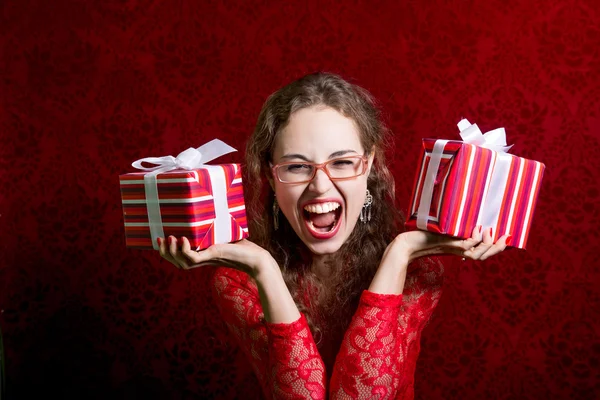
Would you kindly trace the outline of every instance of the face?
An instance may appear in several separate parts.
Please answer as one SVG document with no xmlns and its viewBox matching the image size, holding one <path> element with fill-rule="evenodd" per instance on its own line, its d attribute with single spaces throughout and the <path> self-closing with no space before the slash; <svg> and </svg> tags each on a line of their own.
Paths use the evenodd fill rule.
<svg viewBox="0 0 600 400">
<path fill-rule="evenodd" d="M 339 181 L 332 181 L 324 171 L 319 169 L 311 182 L 295 184 L 281 183 L 274 177 L 273 184 L 278 203 L 282 212 L 296 233 L 313 254 L 322 255 L 335 253 L 349 237 L 356 224 L 366 196 L 367 178 L 374 158 L 370 154 L 366 173 L 355 178 Z M 289 122 L 276 139 L 273 157 L 273 165 L 285 162 L 303 162 L 322 163 L 335 158 L 356 155 L 364 155 L 365 151 L 360 142 L 359 132 L 352 120 L 330 108 L 321 106 L 302 109 L 292 114 Z"/>
</svg>

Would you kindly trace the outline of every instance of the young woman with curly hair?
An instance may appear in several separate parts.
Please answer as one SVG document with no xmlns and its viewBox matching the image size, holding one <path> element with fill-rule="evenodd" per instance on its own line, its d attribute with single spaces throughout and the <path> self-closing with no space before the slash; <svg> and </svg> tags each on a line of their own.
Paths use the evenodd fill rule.
<svg viewBox="0 0 600 400">
<path fill-rule="evenodd" d="M 213 281 L 215 299 L 227 324 L 247 356 L 267 398 L 413 398 L 413 381 L 421 333 L 439 299 L 443 267 L 425 256 L 440 254 L 453 254 L 472 259 L 485 259 L 505 249 L 507 236 L 502 236 L 493 244 L 489 230 L 476 227 L 471 239 L 461 240 L 422 231 L 403 232 L 401 216 L 394 202 L 394 180 L 385 164 L 385 152 L 389 137 L 372 96 L 365 90 L 333 74 L 315 73 L 293 82 L 271 95 L 263 106 L 254 132 L 248 143 L 245 183 L 251 240 L 215 245 L 199 252 L 192 251 L 186 238 L 159 239 L 161 257 L 184 269 L 207 265 L 218 265 Z"/>
</svg>

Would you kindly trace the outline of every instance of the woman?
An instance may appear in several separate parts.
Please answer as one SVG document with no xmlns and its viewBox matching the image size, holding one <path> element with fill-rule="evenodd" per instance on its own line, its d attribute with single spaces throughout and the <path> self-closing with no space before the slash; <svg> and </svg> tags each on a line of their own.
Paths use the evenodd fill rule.
<svg viewBox="0 0 600 400">
<path fill-rule="evenodd" d="M 318 73 L 303 77 L 272 94 L 264 105 L 247 148 L 246 188 L 251 190 L 248 206 L 252 242 L 244 240 L 233 244 L 215 245 L 201 252 L 192 251 L 186 238 L 159 239 L 160 255 L 177 266 L 186 269 L 206 265 L 225 266 L 216 270 L 213 282 L 216 301 L 226 322 L 249 359 L 267 398 L 326 398 L 328 391 L 331 398 L 412 398 L 414 371 L 419 350 L 420 334 L 438 301 L 441 284 L 442 266 L 422 257 L 437 254 L 453 254 L 472 259 L 484 259 L 503 251 L 510 236 L 502 236 L 494 245 L 489 228 L 475 227 L 471 239 L 459 240 L 422 231 L 401 232 L 401 218 L 394 204 L 394 182 L 385 164 L 384 151 L 388 133 L 369 93 L 333 74 Z"/>
</svg>

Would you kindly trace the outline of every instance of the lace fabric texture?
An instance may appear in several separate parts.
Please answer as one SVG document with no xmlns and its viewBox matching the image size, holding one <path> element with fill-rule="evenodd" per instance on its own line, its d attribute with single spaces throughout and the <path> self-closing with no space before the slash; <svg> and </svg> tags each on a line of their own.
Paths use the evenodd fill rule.
<svg viewBox="0 0 600 400">
<path fill-rule="evenodd" d="M 385 295 L 364 291 L 352 320 L 346 331 L 334 364 L 331 382 L 327 382 L 325 366 L 304 316 L 289 324 L 272 324 L 265 321 L 256 286 L 247 274 L 228 268 L 217 268 L 213 278 L 213 293 L 217 304 L 226 323 L 246 355 L 268 399 L 410 399 L 414 398 L 413 381 L 417 358 L 420 350 L 419 342 L 421 333 L 438 302 L 441 290 L 443 268 L 440 264 L 431 260 L 424 260 L 408 271 L 403 295 Z"/>
</svg>

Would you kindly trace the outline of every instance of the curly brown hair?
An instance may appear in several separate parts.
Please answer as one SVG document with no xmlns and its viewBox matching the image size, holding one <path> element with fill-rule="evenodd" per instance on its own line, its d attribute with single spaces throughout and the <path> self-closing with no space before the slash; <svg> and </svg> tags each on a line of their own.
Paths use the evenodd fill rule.
<svg viewBox="0 0 600 400">
<path fill-rule="evenodd" d="M 338 336 L 348 324 L 362 292 L 368 287 L 376 271 L 387 245 L 399 233 L 402 226 L 402 217 L 395 204 L 395 191 L 394 180 L 385 163 L 385 151 L 390 142 L 390 132 L 382 121 L 380 112 L 371 94 L 366 90 L 331 73 L 313 73 L 293 82 L 272 94 L 266 101 L 260 113 L 255 130 L 248 143 L 246 151 L 246 182 L 251 240 L 269 251 L 279 264 L 285 281 L 300 311 L 304 313 L 318 345 L 324 334 Z M 268 180 L 271 176 L 270 164 L 276 137 L 286 126 L 292 114 L 301 109 L 315 106 L 328 106 L 354 121 L 360 133 L 360 140 L 364 149 L 372 149 L 375 153 L 373 166 L 368 177 L 367 186 L 373 198 L 371 222 L 365 223 L 358 222 L 349 238 L 330 261 L 331 276 L 324 282 L 311 271 L 311 254 L 283 215 L 279 215 L 279 228 L 275 234 L 273 227 L 273 209 L 274 194 Z"/>
</svg>

